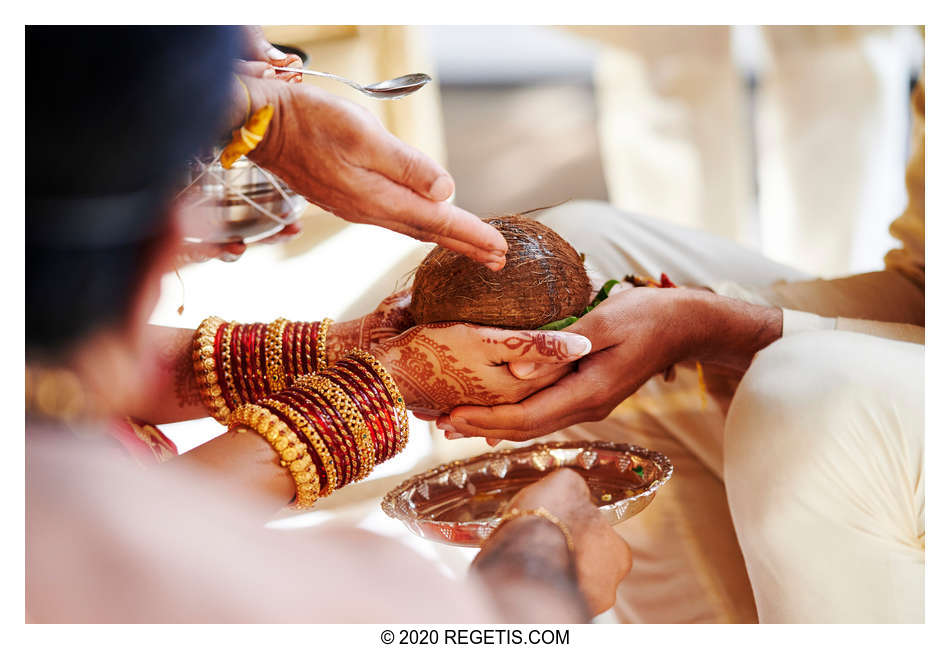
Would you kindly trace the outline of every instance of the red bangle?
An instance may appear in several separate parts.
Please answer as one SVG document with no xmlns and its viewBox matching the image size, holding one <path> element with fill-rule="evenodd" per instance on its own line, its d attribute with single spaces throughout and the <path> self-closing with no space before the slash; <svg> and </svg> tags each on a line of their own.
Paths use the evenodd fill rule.
<svg viewBox="0 0 950 649">
<path fill-rule="evenodd" d="M 282 396 L 293 401 L 297 409 L 306 416 L 323 440 L 325 445 L 330 450 L 336 464 L 338 477 L 338 483 L 334 488 L 339 488 L 347 484 L 355 473 L 351 458 L 334 424 L 326 413 L 322 411 L 322 406 L 307 398 L 308 396 L 304 390 L 294 389 L 281 394 Z"/>
<path fill-rule="evenodd" d="M 388 449 L 388 445 L 385 432 L 368 401 L 364 393 L 365 388 L 359 385 L 355 385 L 343 375 L 332 369 L 324 375 L 330 380 L 335 383 L 349 395 L 356 405 L 369 429 L 373 440 L 375 464 L 385 461 Z"/>
</svg>

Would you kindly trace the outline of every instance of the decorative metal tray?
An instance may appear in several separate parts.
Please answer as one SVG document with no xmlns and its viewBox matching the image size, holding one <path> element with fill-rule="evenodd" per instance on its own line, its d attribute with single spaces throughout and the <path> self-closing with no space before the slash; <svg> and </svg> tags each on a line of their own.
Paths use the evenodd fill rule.
<svg viewBox="0 0 950 649">
<path fill-rule="evenodd" d="M 543 478 L 547 472 L 563 467 L 578 471 L 586 480 L 594 503 L 612 525 L 638 514 L 652 501 L 658 489 L 670 479 L 674 467 L 664 455 L 635 445 L 595 441 L 591 442 L 552 442 L 488 453 L 442 465 L 412 477 L 388 493 L 382 500 L 381 507 L 386 514 L 401 521 L 417 536 L 452 545 L 478 547 L 492 533 L 510 499 L 524 487 Z"/>
</svg>

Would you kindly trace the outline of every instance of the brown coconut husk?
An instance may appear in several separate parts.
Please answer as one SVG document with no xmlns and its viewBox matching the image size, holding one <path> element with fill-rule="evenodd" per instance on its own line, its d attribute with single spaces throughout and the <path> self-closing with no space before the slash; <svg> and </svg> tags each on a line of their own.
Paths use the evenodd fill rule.
<svg viewBox="0 0 950 649">
<path fill-rule="evenodd" d="M 525 329 L 535 329 L 554 321 L 580 314 L 590 302 L 591 286 L 582 258 L 572 246 L 549 227 L 520 215 L 510 215 L 485 219 L 503 234 L 509 245 L 504 269 L 496 272 L 455 252 L 440 247 L 434 248 L 415 271 L 410 312 L 418 324 L 445 321 L 462 321 L 491 326 Z"/>
</svg>

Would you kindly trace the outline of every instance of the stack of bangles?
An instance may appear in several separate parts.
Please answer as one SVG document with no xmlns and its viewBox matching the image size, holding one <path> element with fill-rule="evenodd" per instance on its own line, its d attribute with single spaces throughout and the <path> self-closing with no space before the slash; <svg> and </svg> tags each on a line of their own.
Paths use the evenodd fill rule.
<svg viewBox="0 0 950 649">
<path fill-rule="evenodd" d="M 195 332 L 193 357 L 195 372 L 206 408 L 218 420 L 231 428 L 248 427 L 262 436 L 278 454 L 282 466 L 287 467 L 296 484 L 295 508 L 305 508 L 346 484 L 366 477 L 376 465 L 391 458 L 407 445 L 408 419 L 405 404 L 396 384 L 376 358 L 361 349 L 353 349 L 329 368 L 326 361 L 326 337 L 330 319 L 317 323 L 291 322 L 281 319 L 269 324 L 240 325 L 214 317 L 206 319 Z"/>
</svg>

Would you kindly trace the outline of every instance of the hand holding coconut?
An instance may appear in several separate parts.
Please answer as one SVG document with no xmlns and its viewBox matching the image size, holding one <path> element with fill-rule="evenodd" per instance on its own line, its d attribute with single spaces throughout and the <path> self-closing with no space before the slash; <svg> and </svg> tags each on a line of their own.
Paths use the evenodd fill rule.
<svg viewBox="0 0 950 649">
<path fill-rule="evenodd" d="M 583 357 L 591 348 L 590 340 L 578 334 L 554 331 L 506 330 L 463 323 L 442 322 L 416 326 L 402 334 L 373 346 L 371 351 L 389 371 L 401 391 L 409 409 L 424 415 L 436 415 L 448 412 L 460 403 L 486 405 L 519 401 L 570 372 L 572 363 Z M 509 371 L 508 364 L 517 361 L 554 365 L 554 369 L 534 379 L 520 380 Z"/>
<path fill-rule="evenodd" d="M 744 371 L 756 352 L 780 337 L 782 332 L 782 314 L 779 308 L 757 306 L 697 289 L 676 289 L 637 288 L 623 291 L 612 291 L 609 298 L 566 330 L 586 336 L 592 342 L 593 352 L 579 362 L 576 371 L 563 375 L 558 382 L 519 403 L 489 407 L 463 406 L 438 419 L 437 426 L 460 436 L 516 440 L 526 440 L 556 431 L 576 423 L 604 419 L 619 404 L 649 379 L 677 363 L 685 361 L 699 361 Z M 510 371 L 533 382 L 559 371 L 557 367 L 514 364 Z"/>
</svg>

